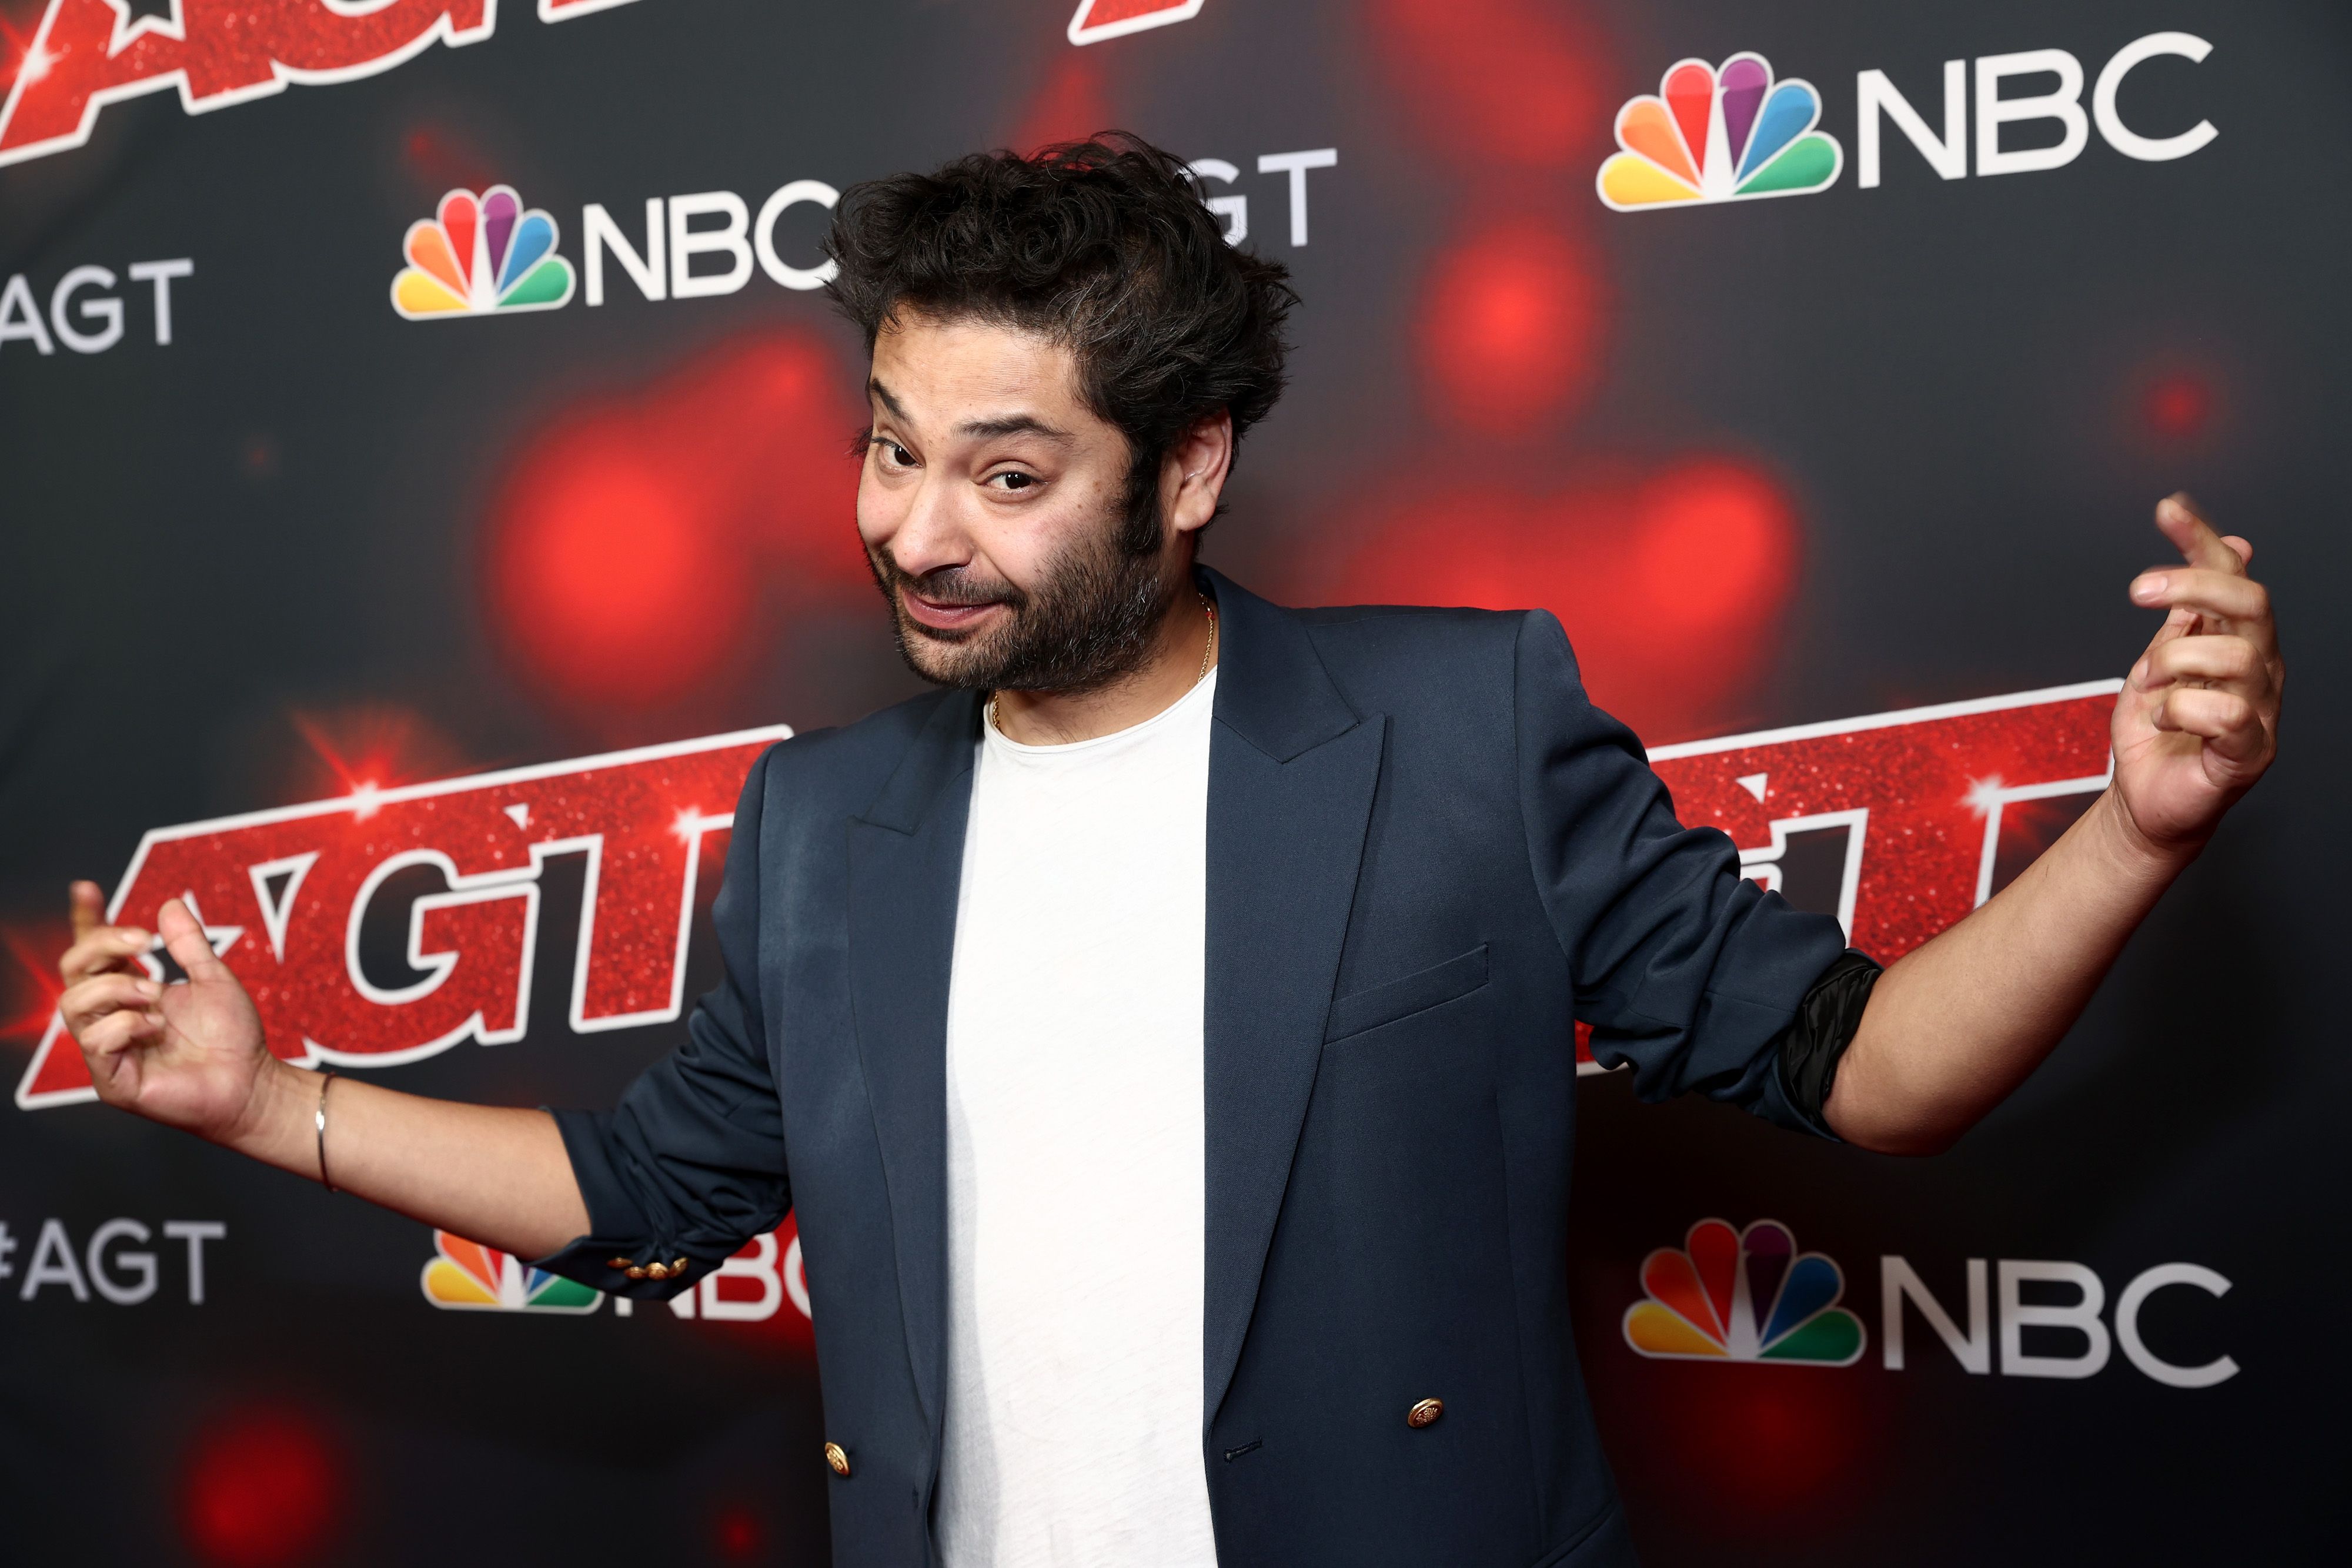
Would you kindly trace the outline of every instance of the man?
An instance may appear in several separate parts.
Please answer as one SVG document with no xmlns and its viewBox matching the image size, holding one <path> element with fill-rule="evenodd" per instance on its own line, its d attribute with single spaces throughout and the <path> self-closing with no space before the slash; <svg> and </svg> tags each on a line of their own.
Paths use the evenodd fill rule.
<svg viewBox="0 0 2352 1568">
<path fill-rule="evenodd" d="M 133 967 L 150 935 L 100 925 L 98 889 L 79 883 L 63 1009 L 103 1098 L 618 1293 L 667 1295 L 793 1209 L 805 1247 L 826 1413 L 835 1557 L 844 1564 L 1617 1564 L 1633 1561 L 1570 1345 L 1565 1224 L 1578 1018 L 1649 1099 L 1695 1089 L 1798 1129 L 1895 1154 L 1942 1149 L 2026 1076 L 2070 1025 L 2132 929 L 2272 759 L 2284 667 L 2246 543 L 2219 537 L 2178 497 L 2156 518 L 2188 562 L 2136 580 L 2134 601 L 2170 612 L 2116 702 L 2114 787 L 2010 889 L 1882 974 L 1837 929 L 1748 883 L 1722 834 L 1682 830 L 1633 737 L 1586 701 L 1560 625 L 1543 612 L 1278 609 L 1192 563 L 1244 434 L 1279 393 L 1288 290 L 1279 267 L 1230 249 L 1173 158 L 1118 138 L 859 186 L 835 214 L 834 294 L 872 349 L 857 524 L 909 664 L 945 690 L 766 753 L 742 791 L 716 919 L 727 977 L 692 1015 L 688 1041 L 603 1116 L 449 1104 L 301 1071 L 270 1056 L 246 996 L 176 901 L 157 920 L 187 983 L 158 987 Z"/>
</svg>

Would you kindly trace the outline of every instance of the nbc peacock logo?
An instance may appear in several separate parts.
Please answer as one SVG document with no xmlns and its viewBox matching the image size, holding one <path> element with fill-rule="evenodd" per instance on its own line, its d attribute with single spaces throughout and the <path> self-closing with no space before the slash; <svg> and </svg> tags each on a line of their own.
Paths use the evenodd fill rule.
<svg viewBox="0 0 2352 1568">
<path fill-rule="evenodd" d="M 444 1310 L 551 1312 L 583 1314 L 595 1312 L 602 1304 L 603 1293 L 583 1284 L 529 1266 L 507 1253 L 436 1229 L 434 1238 L 437 1256 L 425 1265 L 419 1282 L 429 1303 Z"/>
<path fill-rule="evenodd" d="M 390 298 L 396 313 L 410 320 L 454 319 L 484 315 L 560 308 L 571 300 L 576 281 L 571 262 L 553 253 L 559 238 L 556 222 L 542 209 L 525 209 L 515 189 L 501 183 L 479 193 L 459 188 L 442 197 L 435 217 L 413 222 L 406 234 L 403 250 L 409 264 L 393 280 Z"/>
<path fill-rule="evenodd" d="M 1658 95 L 1640 95 L 1621 107 L 1614 131 L 1621 149 L 1603 162 L 1595 180 L 1600 199 L 1620 212 L 1809 193 L 1833 184 L 1843 168 L 1843 150 L 1836 138 L 1816 130 L 1822 109 L 1821 94 L 1802 78 L 1776 82 L 1769 64 L 1761 55 L 1740 52 L 1715 67 L 1696 58 L 1680 60 L 1664 73 Z"/>
<path fill-rule="evenodd" d="M 1847 1365 L 1858 1360 L 1865 1345 L 1865 1331 L 1856 1314 L 1838 1305 L 1845 1284 L 1839 1264 L 1821 1252 L 1798 1252 L 1790 1229 L 1772 1219 L 1758 1219 L 1741 1232 L 1721 1218 L 1706 1218 L 1690 1228 L 1684 1249 L 1660 1249 L 1647 1255 L 1641 1271 L 1646 1299 L 1629 1308 L 1622 1322 L 1625 1340 L 1637 1354 L 1654 1358 Z"/>
</svg>

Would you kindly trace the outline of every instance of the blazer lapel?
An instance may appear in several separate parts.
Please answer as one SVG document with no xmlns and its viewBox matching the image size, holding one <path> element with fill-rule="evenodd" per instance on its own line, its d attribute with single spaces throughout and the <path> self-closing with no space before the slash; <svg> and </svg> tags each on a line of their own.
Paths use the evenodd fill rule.
<svg viewBox="0 0 2352 1568">
<path fill-rule="evenodd" d="M 959 691 L 942 699 L 872 808 L 849 822 L 849 958 L 856 1036 L 880 1144 L 897 1258 L 904 1330 L 919 1398 L 935 1441 L 941 1426 L 946 1299 L 945 1042 L 957 912 L 979 714 L 977 695 Z"/>
<path fill-rule="evenodd" d="M 1359 716 L 1339 694 L 1298 622 L 1213 573 L 1203 573 L 1216 591 L 1223 644 L 1212 741 L 1207 835 L 1204 1030 L 1205 1122 L 1204 1424 L 1214 1417 L 1238 1362 L 1315 1077 L 1382 754 L 1385 717 Z"/>
</svg>

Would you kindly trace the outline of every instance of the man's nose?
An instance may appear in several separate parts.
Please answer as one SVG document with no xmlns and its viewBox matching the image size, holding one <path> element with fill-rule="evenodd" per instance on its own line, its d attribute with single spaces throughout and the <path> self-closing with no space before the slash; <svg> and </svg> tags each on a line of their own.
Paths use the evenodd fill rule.
<svg viewBox="0 0 2352 1568">
<path fill-rule="evenodd" d="M 927 474 L 911 499 L 898 527 L 884 543 L 901 572 L 919 578 L 942 569 L 967 565 L 971 558 L 971 538 L 956 507 L 951 485 Z"/>
</svg>

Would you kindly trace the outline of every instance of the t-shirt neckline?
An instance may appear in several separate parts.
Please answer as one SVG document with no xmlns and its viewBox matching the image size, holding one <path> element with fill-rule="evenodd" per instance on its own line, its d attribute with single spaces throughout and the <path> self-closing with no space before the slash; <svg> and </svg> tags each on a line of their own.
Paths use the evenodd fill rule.
<svg viewBox="0 0 2352 1568">
<path fill-rule="evenodd" d="M 988 716 L 984 706 L 982 716 L 983 738 L 986 745 L 1019 757 L 1045 758 L 1069 756 L 1146 738 L 1156 729 L 1171 725 L 1176 718 L 1212 698 L 1220 666 L 1213 666 L 1181 697 L 1159 712 L 1133 725 L 1099 736 L 1066 743 L 1035 744 L 1020 742 L 1005 735 Z"/>
</svg>

